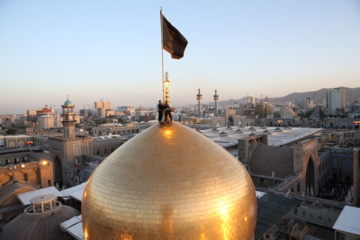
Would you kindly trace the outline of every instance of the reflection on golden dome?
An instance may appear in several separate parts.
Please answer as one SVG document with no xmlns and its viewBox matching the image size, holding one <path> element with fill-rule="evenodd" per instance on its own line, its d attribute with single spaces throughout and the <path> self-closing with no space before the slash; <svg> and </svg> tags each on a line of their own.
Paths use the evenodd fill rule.
<svg viewBox="0 0 360 240">
<path fill-rule="evenodd" d="M 211 240 L 229 240 L 252 239 L 256 222 L 256 198 L 253 183 L 245 168 L 228 152 L 210 140 L 193 130 L 178 123 L 174 122 L 163 126 L 157 124 L 130 140 L 114 152 L 98 166 L 91 176 L 84 191 L 82 214 L 84 233 L 85 239 L 158 240 L 162 239 Z"/>
</svg>

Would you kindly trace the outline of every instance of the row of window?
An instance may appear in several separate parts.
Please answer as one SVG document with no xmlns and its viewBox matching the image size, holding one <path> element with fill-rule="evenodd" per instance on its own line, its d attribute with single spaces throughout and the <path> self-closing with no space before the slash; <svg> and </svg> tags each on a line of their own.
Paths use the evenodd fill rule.
<svg viewBox="0 0 360 240">
<path fill-rule="evenodd" d="M 2 165 L 14 164 L 17 164 L 21 162 L 27 162 L 29 161 L 28 157 L 24 157 L 20 158 L 6 159 L 2 162 L 1 161 Z"/>
<path fill-rule="evenodd" d="M 124 135 L 131 134 L 138 133 L 141 131 L 138 129 L 130 129 L 126 130 L 120 130 L 110 132 L 114 135 L 116 134 L 120 135 Z M 107 131 L 105 130 L 107 129 L 104 129 L 100 130 L 95 130 L 93 131 L 94 135 L 105 135 Z"/>
<path fill-rule="evenodd" d="M 109 151 L 108 148 L 101 149 L 103 150 L 101 151 L 100 149 L 96 151 L 96 155 L 99 156 L 107 156 L 112 153 L 115 149 L 113 146 Z"/>
<path fill-rule="evenodd" d="M 355 137 L 355 133 L 353 132 L 345 132 L 344 135 L 345 138 L 354 138 Z"/>
</svg>

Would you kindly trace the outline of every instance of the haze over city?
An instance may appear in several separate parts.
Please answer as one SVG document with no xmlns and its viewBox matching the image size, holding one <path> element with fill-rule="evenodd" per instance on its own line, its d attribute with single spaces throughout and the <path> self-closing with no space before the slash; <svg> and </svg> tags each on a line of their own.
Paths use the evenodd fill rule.
<svg viewBox="0 0 360 240">
<path fill-rule="evenodd" d="M 111 102 L 113 108 L 119 105 L 152 106 L 162 97 L 161 84 L 161 34 L 159 14 L 161 5 L 166 18 L 186 37 L 189 42 L 183 58 L 175 61 L 164 51 L 165 71 L 169 72 L 171 102 L 173 106 L 196 103 L 197 88 L 201 88 L 204 102 L 212 101 L 212 96 L 217 88 L 221 100 L 240 98 L 249 94 L 256 97 L 260 96 L 279 97 L 295 92 L 313 91 L 321 88 L 348 87 L 359 87 L 360 65 L 360 1 L 355 1 L 222 1 L 184 1 L 180 2 L 160 1 L 123 2 L 119 1 L 19 1 L 0 1 L 0 77 L 1 81 L 0 114 L 26 113 L 26 109 L 36 109 L 51 104 L 59 108 L 68 95 L 72 102 L 80 107 L 104 99 Z"/>
</svg>

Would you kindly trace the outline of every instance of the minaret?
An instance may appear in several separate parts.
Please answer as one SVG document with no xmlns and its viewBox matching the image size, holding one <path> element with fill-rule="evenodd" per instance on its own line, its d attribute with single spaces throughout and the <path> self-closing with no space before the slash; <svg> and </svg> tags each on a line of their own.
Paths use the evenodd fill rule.
<svg viewBox="0 0 360 240">
<path fill-rule="evenodd" d="M 215 115 L 218 115 L 218 105 L 219 95 L 217 94 L 217 90 L 215 90 L 215 95 L 212 96 L 215 98 L 213 98 L 215 102 Z"/>
<path fill-rule="evenodd" d="M 202 94 L 200 93 L 200 89 L 198 89 L 198 94 L 195 96 L 197 96 L 198 104 L 198 115 L 201 116 L 201 106 Z"/>
<path fill-rule="evenodd" d="M 71 139 L 75 138 L 75 125 L 76 123 L 74 110 L 75 104 L 74 106 L 68 97 L 63 106 L 62 107 L 63 110 L 62 115 L 64 118 L 64 120 L 62 122 L 64 129 L 64 135 L 65 139 Z"/>
</svg>

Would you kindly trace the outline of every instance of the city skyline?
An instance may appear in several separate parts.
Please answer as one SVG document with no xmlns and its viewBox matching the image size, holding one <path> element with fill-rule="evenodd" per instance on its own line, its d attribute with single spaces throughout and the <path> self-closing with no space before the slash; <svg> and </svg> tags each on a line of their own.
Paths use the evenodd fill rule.
<svg viewBox="0 0 360 240">
<path fill-rule="evenodd" d="M 162 5 L 164 15 L 187 39 L 189 43 L 182 59 L 174 60 L 164 50 L 165 70 L 169 72 L 171 102 L 173 106 L 196 104 L 197 89 L 201 88 L 204 103 L 211 102 L 216 88 L 221 99 L 238 99 L 247 95 L 256 96 L 281 97 L 294 92 L 303 92 L 342 86 L 351 88 L 359 87 L 360 43 L 360 3 L 356 1 L 337 2 L 319 1 L 292 2 L 288 1 L 229 1 L 218 3 L 184 1 L 180 4 L 161 1 L 134 3 L 82 1 L 45 2 L 3 1 L 0 5 L 0 77 L 3 91 L 0 96 L 0 114 L 25 113 L 27 109 L 41 108 L 46 104 L 59 107 L 69 94 L 70 100 L 79 107 L 103 99 L 110 102 L 113 109 L 121 105 L 152 106 L 162 97 L 161 84 L 161 37 L 159 12 Z"/>
</svg>

